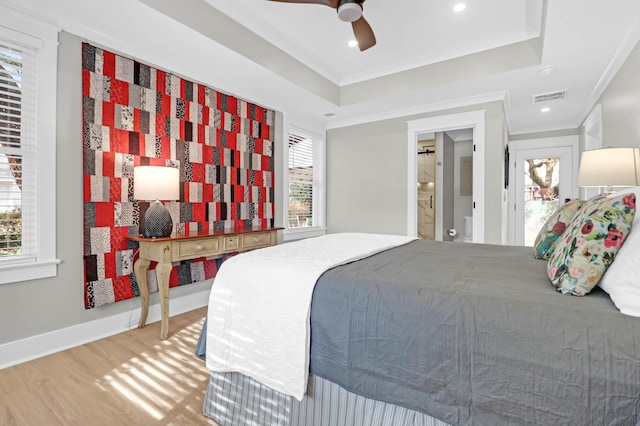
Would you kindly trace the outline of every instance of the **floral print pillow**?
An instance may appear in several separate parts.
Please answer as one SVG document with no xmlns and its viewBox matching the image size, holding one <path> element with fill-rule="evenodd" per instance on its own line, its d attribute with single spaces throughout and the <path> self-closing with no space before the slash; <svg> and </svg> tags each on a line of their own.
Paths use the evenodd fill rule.
<svg viewBox="0 0 640 426">
<path fill-rule="evenodd" d="M 569 226 L 581 207 L 586 201 L 578 199 L 573 199 L 560 207 L 545 223 L 542 227 L 537 236 L 534 245 L 534 257 L 538 259 L 548 260 L 555 248 L 557 240 L 561 237 L 568 226 Z"/>
<path fill-rule="evenodd" d="M 622 245 L 631 228 L 636 208 L 636 201 L 635 194 L 625 194 L 611 198 L 594 197 L 586 202 L 556 244 L 555 249 L 551 255 L 547 267 L 548 276 L 556 289 L 564 294 L 570 294 L 578 296 L 586 295 L 593 289 L 604 274 L 606 270 L 613 262 L 616 254 Z"/>
</svg>

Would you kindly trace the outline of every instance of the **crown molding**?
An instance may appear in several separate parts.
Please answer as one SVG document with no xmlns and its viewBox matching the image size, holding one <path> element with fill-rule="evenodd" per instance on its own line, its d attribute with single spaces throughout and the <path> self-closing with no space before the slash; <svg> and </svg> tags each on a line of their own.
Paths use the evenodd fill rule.
<svg viewBox="0 0 640 426">
<path fill-rule="evenodd" d="M 579 129 L 580 124 L 573 121 L 565 121 L 567 122 L 553 123 L 549 125 L 538 126 L 521 129 L 519 131 L 509 134 L 512 136 L 527 134 L 532 134 L 558 131 Z"/>
<path fill-rule="evenodd" d="M 369 114 L 341 120 L 332 121 L 327 123 L 327 130 L 346 127 L 389 119 L 404 117 L 413 115 L 464 107 L 474 105 L 490 102 L 501 101 L 503 102 L 509 93 L 505 90 L 477 95 L 428 104 L 376 113 Z"/>
</svg>

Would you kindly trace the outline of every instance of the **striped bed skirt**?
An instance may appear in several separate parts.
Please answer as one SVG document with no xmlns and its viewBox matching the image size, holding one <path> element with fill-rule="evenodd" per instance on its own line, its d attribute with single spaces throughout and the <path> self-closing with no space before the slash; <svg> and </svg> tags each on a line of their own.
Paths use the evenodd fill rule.
<svg viewBox="0 0 640 426">
<path fill-rule="evenodd" d="M 271 425 L 294 426 L 448 426 L 448 424 L 420 412 L 395 405 L 367 398 L 348 391 L 333 382 L 314 376 L 309 376 L 307 392 L 302 401 L 276 391 L 240 373 L 212 373 L 207 388 L 203 408 L 204 415 L 212 419 L 222 426 L 244 426 L 248 425 L 259 426 Z"/>
</svg>

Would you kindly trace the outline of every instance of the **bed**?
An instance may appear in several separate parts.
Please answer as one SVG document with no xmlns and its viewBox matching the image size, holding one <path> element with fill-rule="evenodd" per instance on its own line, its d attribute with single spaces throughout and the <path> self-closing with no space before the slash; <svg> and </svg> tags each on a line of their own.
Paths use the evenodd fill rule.
<svg viewBox="0 0 640 426">
<path fill-rule="evenodd" d="M 320 275 L 313 287 L 309 316 L 308 376 L 303 397 L 297 398 L 233 369 L 212 371 L 203 408 L 204 414 L 224 426 L 245 424 L 268 425 L 485 425 L 640 425 L 640 318 L 620 314 L 605 291 L 595 288 L 586 298 L 562 295 L 550 285 L 545 262 L 532 257 L 531 248 L 415 240 L 402 243 L 328 269 Z M 284 365 L 288 359 L 268 350 L 264 353 Z M 208 323 L 221 306 L 209 306 Z M 207 353 L 209 358 L 212 343 L 209 338 Z"/>
</svg>

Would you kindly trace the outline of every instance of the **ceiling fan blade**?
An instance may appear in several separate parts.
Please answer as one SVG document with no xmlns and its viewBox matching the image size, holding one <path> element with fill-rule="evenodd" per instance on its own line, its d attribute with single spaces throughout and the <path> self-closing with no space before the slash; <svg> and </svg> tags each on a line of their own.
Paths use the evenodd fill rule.
<svg viewBox="0 0 640 426">
<path fill-rule="evenodd" d="M 359 47 L 360 51 L 364 51 L 375 45 L 376 41 L 375 36 L 371 27 L 363 16 L 361 18 L 353 22 L 352 23 L 353 31 Z"/>
<path fill-rule="evenodd" d="M 337 8 L 339 1 L 340 0 L 269 0 L 272 1 L 290 3 L 301 3 L 316 4 L 325 5 L 333 8 Z"/>
</svg>

